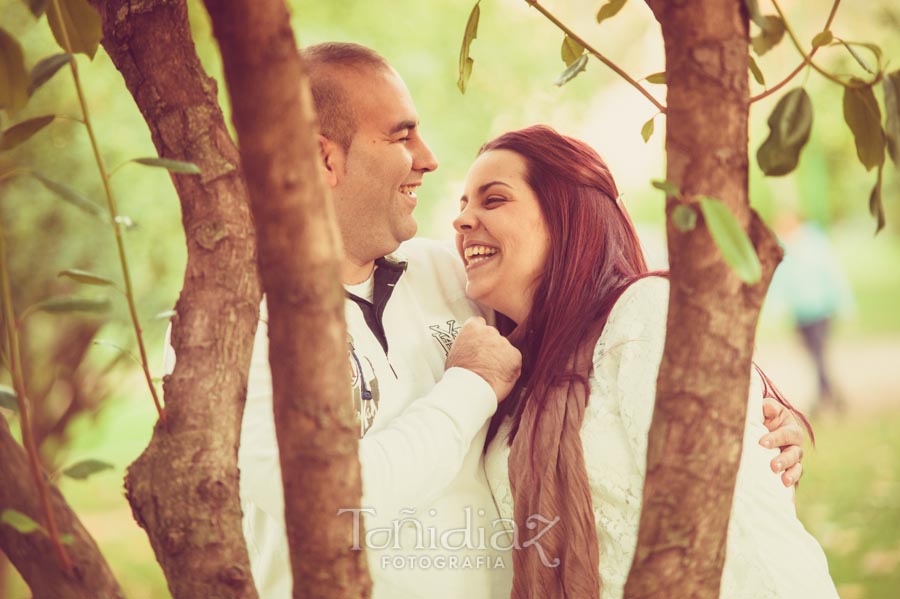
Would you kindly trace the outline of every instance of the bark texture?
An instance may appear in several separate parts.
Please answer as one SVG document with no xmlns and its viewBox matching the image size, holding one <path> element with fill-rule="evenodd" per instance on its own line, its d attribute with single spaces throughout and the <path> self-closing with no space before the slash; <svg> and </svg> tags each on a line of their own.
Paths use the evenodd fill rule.
<svg viewBox="0 0 900 599">
<path fill-rule="evenodd" d="M 181 202 L 188 254 L 184 284 L 173 321 L 172 341 L 178 360 L 174 371 L 164 382 L 168 427 L 157 426 L 148 449 L 130 466 L 126 479 L 126 492 L 136 520 L 146 531 L 175 599 L 256 597 L 241 527 L 237 462 L 237 450 L 249 367 L 261 293 L 257 272 L 255 239 L 238 152 L 228 133 L 216 96 L 216 83 L 204 73 L 193 44 L 184 0 L 91 0 L 103 17 L 103 43 L 147 122 L 160 157 L 194 162 L 203 174 L 172 176 Z"/>
<path fill-rule="evenodd" d="M 348 550 L 352 543 L 352 518 L 337 516 L 337 509 L 358 506 L 361 499 L 360 468 L 357 453 L 358 440 L 347 382 L 347 342 L 344 318 L 344 294 L 340 282 L 340 240 L 328 192 L 320 172 L 315 118 L 309 86 L 289 23 L 289 15 L 283 0 L 205 0 L 219 44 L 259 241 L 259 266 L 267 299 L 275 420 L 284 485 L 287 534 L 290 546 L 295 598 L 344 599 L 369 596 L 369 576 L 363 552 Z"/>
<path fill-rule="evenodd" d="M 50 499 L 61 534 L 71 533 L 74 541 L 65 548 L 73 564 L 73 573 L 71 577 L 63 572 L 49 538 L 38 532 L 23 534 L 5 524 L 0 524 L 0 547 L 27 583 L 35 599 L 95 599 L 99 598 L 118 599 L 124 596 L 109 567 L 92 538 L 54 486 L 50 486 Z M 37 522 L 43 521 L 43 513 L 24 449 L 12 438 L 5 418 L 0 417 L 0 463 L 3 469 L 3 483 L 0 487 L 0 513 L 7 509 L 19 511 Z"/>
<path fill-rule="evenodd" d="M 661 26 L 666 48 L 667 98 L 667 180 L 679 186 L 688 201 L 701 194 L 721 199 L 733 212 L 752 239 L 763 265 L 763 281 L 751 286 L 743 284 L 723 260 L 701 219 L 694 230 L 683 234 L 669 221 L 667 228 L 671 286 L 666 344 L 658 381 L 657 403 L 650 431 L 645 488 L 637 551 L 625 592 L 627 598 L 718 598 L 724 560 L 727 530 L 739 460 L 756 325 L 764 295 L 781 254 L 775 239 L 748 204 L 748 24 L 743 1 L 701 0 L 690 2 L 647 1 Z M 669 197 L 667 212 L 671 213 L 677 201 Z"/>
</svg>

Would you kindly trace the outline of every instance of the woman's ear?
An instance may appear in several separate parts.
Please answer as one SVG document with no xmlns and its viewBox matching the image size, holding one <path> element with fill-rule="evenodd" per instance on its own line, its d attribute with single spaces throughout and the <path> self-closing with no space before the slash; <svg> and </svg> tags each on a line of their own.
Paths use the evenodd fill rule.
<svg viewBox="0 0 900 599">
<path fill-rule="evenodd" d="M 327 184 L 330 188 L 334 188 L 338 181 L 339 173 L 343 173 L 345 156 L 343 149 L 340 145 L 324 136 L 319 134 L 318 139 L 324 177 Z"/>
</svg>

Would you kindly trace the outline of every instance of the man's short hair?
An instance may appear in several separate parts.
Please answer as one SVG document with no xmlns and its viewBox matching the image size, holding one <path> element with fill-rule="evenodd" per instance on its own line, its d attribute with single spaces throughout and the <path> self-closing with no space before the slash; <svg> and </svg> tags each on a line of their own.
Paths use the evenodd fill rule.
<svg viewBox="0 0 900 599">
<path fill-rule="evenodd" d="M 374 51 L 358 44 L 330 42 L 314 45 L 303 49 L 301 53 L 309 78 L 312 95 L 319 122 L 321 134 L 342 146 L 344 150 L 348 150 L 358 125 L 358 117 L 351 93 L 364 94 L 365 90 L 348 90 L 341 76 L 341 72 L 354 71 L 361 73 L 369 73 L 385 70 L 391 70 L 389 63 L 380 55 Z"/>
</svg>

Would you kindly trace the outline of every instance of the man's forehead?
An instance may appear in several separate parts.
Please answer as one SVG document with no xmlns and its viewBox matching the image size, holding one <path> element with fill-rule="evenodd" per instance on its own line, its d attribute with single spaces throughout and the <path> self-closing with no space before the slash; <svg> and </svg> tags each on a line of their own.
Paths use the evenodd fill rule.
<svg viewBox="0 0 900 599">
<path fill-rule="evenodd" d="M 392 69 L 369 69 L 346 74 L 341 79 L 347 99 L 351 101 L 358 120 L 357 126 L 368 125 L 376 127 L 383 133 L 392 134 L 405 129 L 414 128 L 418 123 L 418 114 L 409 92 L 401 77 Z"/>
</svg>

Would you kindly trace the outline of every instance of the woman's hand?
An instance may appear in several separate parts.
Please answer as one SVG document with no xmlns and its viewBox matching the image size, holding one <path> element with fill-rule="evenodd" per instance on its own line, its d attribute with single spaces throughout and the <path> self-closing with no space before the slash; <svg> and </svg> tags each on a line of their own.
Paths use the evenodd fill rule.
<svg viewBox="0 0 900 599">
<path fill-rule="evenodd" d="M 768 397 L 763 399 L 763 407 L 764 423 L 770 432 L 762 437 L 759 442 L 763 447 L 770 448 L 780 447 L 782 452 L 771 461 L 770 465 L 774 473 L 781 473 L 782 482 L 786 487 L 795 486 L 802 475 L 802 463 L 804 435 L 803 430 L 791 411 L 774 399 Z"/>
</svg>

